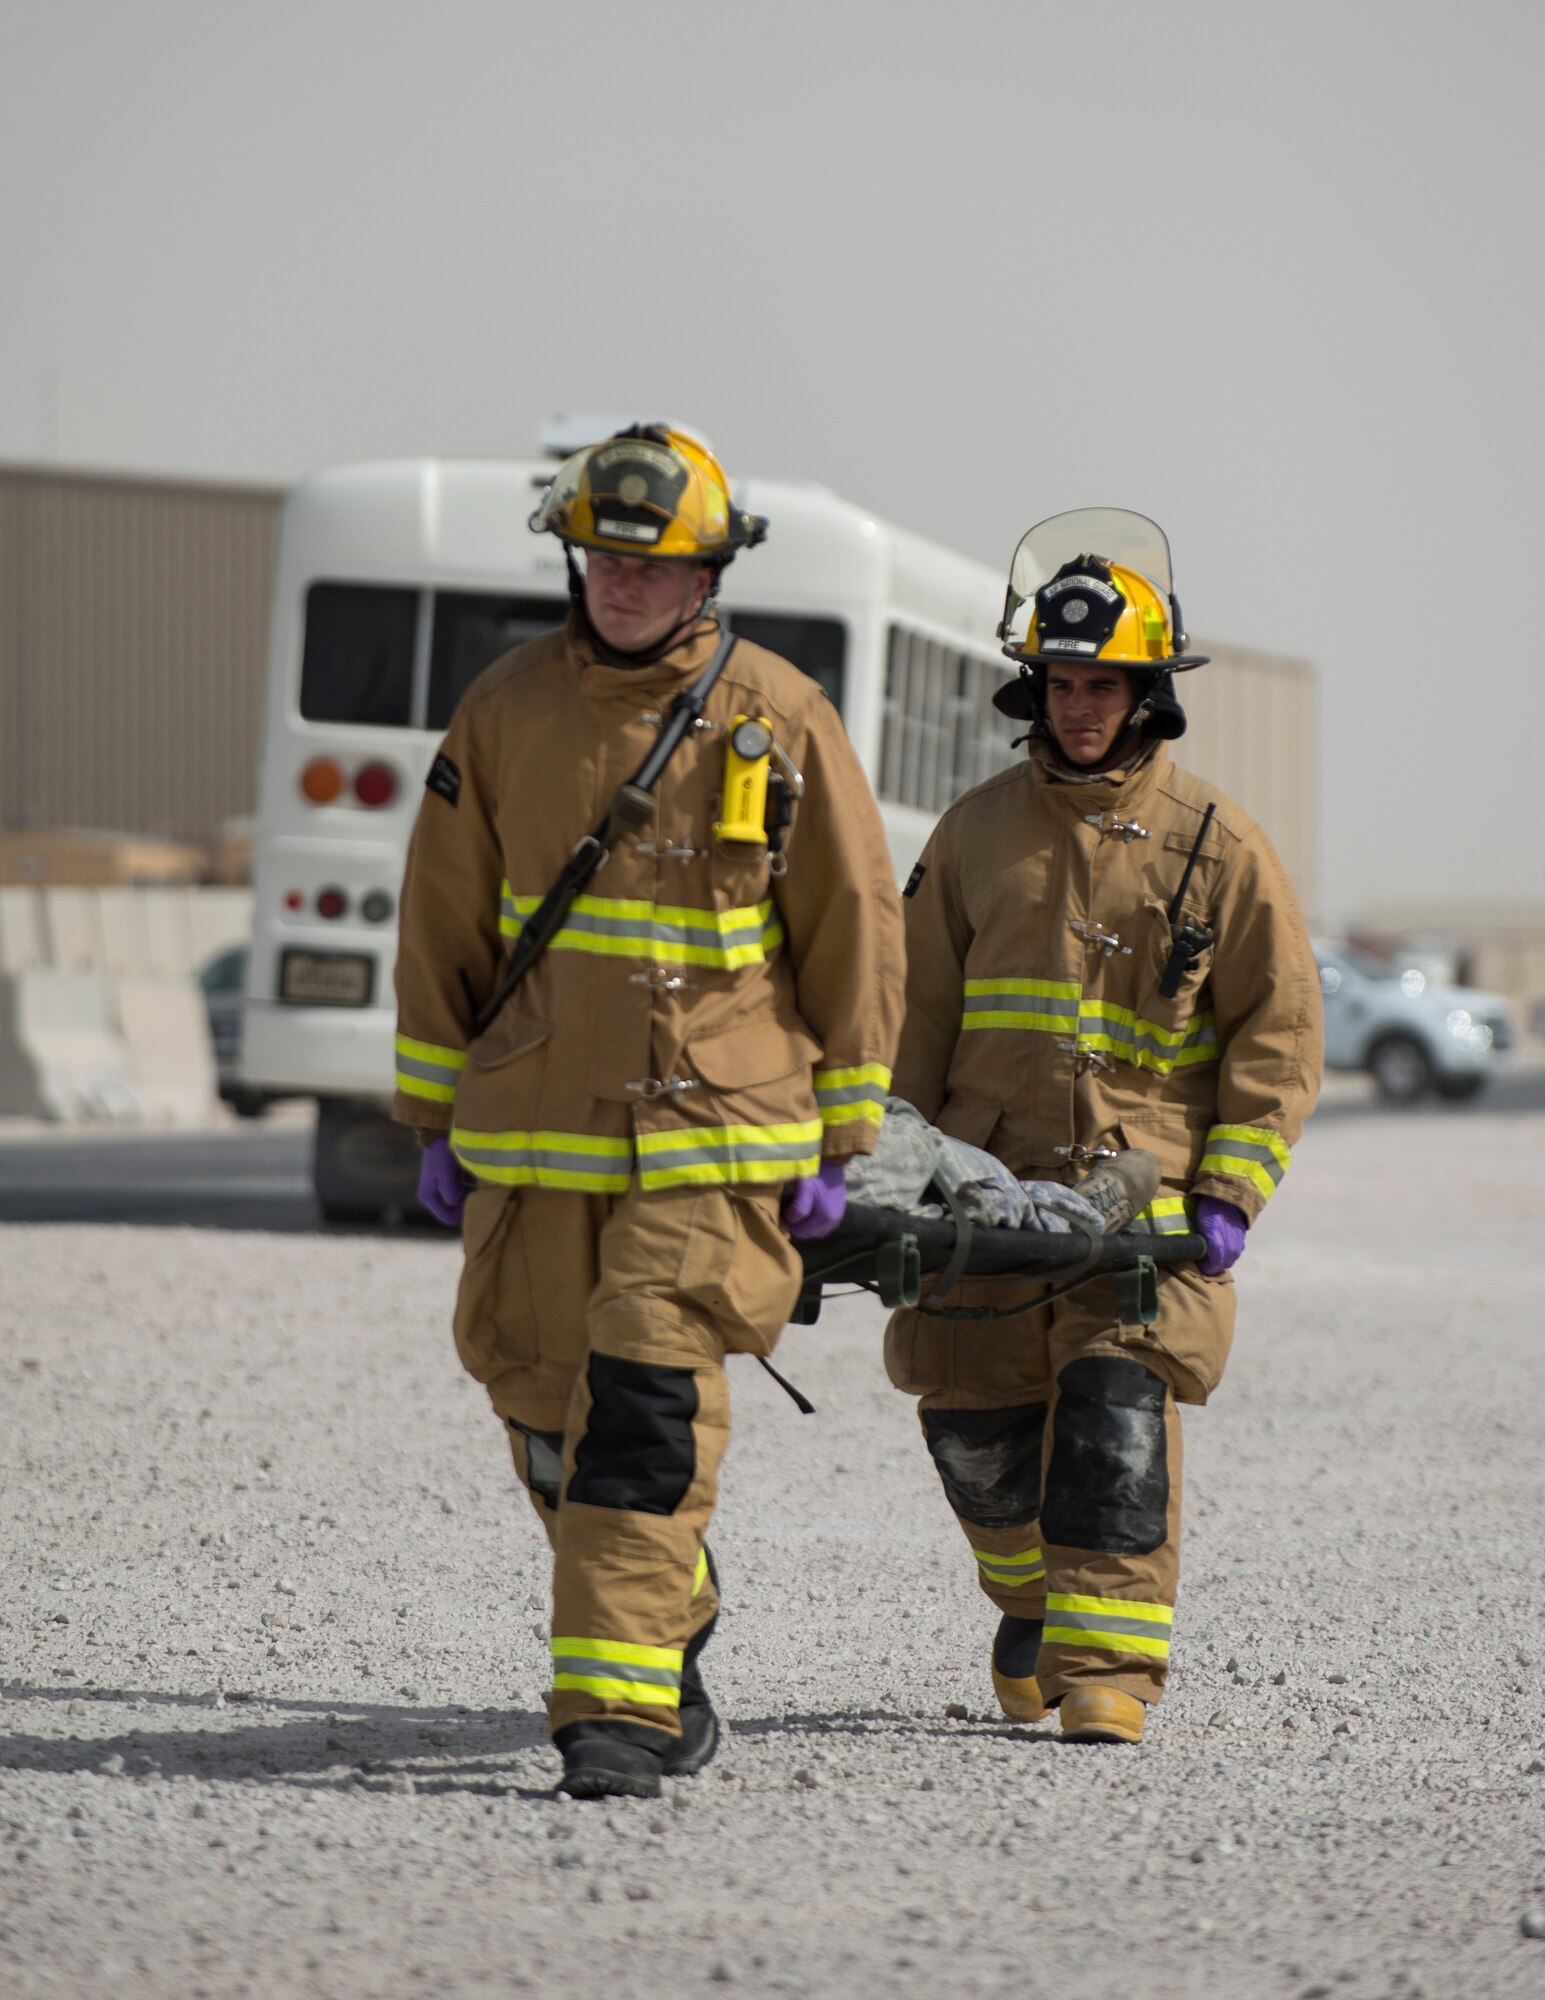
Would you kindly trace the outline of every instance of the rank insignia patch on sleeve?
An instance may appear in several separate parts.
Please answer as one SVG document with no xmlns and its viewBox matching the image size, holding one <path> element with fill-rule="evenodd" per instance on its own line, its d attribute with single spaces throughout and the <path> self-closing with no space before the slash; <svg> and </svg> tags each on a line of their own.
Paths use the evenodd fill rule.
<svg viewBox="0 0 1545 2000">
<path fill-rule="evenodd" d="M 926 872 L 923 863 L 917 863 L 912 871 L 906 883 L 902 893 L 905 898 L 911 898 L 915 894 L 923 879 Z"/>
<path fill-rule="evenodd" d="M 425 781 L 427 789 L 438 794 L 453 807 L 457 806 L 461 784 L 461 773 L 453 760 L 442 752 L 436 755 Z"/>
</svg>

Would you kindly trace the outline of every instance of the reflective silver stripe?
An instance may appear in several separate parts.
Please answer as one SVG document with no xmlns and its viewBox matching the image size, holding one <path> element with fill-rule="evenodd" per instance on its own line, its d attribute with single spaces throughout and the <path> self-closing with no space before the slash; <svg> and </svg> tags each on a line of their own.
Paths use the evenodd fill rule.
<svg viewBox="0 0 1545 2000">
<path fill-rule="evenodd" d="M 804 1161 L 820 1140 L 818 1128 L 813 1137 L 767 1142 L 737 1140 L 706 1144 L 694 1143 L 685 1138 L 666 1145 L 652 1144 L 640 1147 L 640 1155 L 651 1171 L 687 1165 L 729 1163 L 743 1160 Z M 649 1135 L 653 1142 L 657 1135 Z"/>
<path fill-rule="evenodd" d="M 1047 994 L 1028 984 L 1022 988 L 982 993 L 966 992 L 963 1002 L 963 1013 L 968 1016 L 974 1013 L 998 1013 L 1011 1014 L 1030 1013 L 1055 1016 L 1064 1021 L 1073 1022 L 1078 1019 L 1080 1002 L 1077 998 Z"/>
<path fill-rule="evenodd" d="M 883 1104 L 885 1092 L 872 1083 L 859 1083 L 846 1086 L 816 1086 L 815 1094 L 819 1105 L 823 1107 L 862 1102 Z"/>
<path fill-rule="evenodd" d="M 396 1071 L 399 1076 L 409 1076 L 430 1082 L 454 1086 L 460 1080 L 461 1069 L 406 1056 L 399 1052 L 395 1061 Z"/>
<path fill-rule="evenodd" d="M 628 1171 L 632 1160 L 623 1153 L 609 1154 L 573 1147 L 546 1145 L 527 1145 L 515 1147 L 477 1146 L 468 1137 L 457 1133 L 456 1154 L 467 1165 L 507 1166 L 523 1165 L 560 1171 Z"/>
<path fill-rule="evenodd" d="M 1280 1184 L 1285 1172 L 1284 1166 L 1269 1148 L 1234 1138 L 1212 1138 L 1206 1147 L 1209 1157 L 1217 1159 L 1231 1159 L 1257 1163 L 1275 1184 Z"/>
<path fill-rule="evenodd" d="M 608 1678 L 668 1688 L 680 1688 L 681 1673 L 662 1666 L 643 1665 L 634 1662 L 555 1651 L 553 1655 L 553 1671 L 591 1678 Z"/>
<path fill-rule="evenodd" d="M 1048 1622 L 1061 1627 L 1077 1630 L 1136 1636 L 1151 1640 L 1168 1637 L 1171 1628 L 1168 1622 L 1067 1610 L 1058 1608 L 1048 1614 Z"/>
</svg>

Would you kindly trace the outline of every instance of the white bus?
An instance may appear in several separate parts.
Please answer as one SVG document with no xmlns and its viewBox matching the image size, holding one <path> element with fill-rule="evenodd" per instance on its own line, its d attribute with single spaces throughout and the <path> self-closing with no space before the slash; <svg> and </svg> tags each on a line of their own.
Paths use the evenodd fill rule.
<svg viewBox="0 0 1545 2000">
<path fill-rule="evenodd" d="M 292 492 L 284 511 L 275 591 L 242 1068 L 254 1088 L 318 1098 L 315 1189 L 330 1220 L 368 1220 L 411 1199 L 417 1168 L 411 1141 L 384 1116 L 392 1087 L 397 893 L 423 780 L 456 701 L 479 672 L 511 647 L 562 622 L 569 606 L 561 546 L 526 527 L 555 463 L 417 460 L 346 467 L 311 478 Z M 735 504 L 770 519 L 769 541 L 728 568 L 720 604 L 730 627 L 788 658 L 819 681 L 838 707 L 880 801 L 898 880 L 904 878 L 938 812 L 961 791 L 1009 763 L 1015 727 L 990 706 L 992 693 L 1013 671 L 995 636 L 1004 582 L 996 571 L 890 525 L 818 486 L 751 481 L 735 487 Z"/>
</svg>

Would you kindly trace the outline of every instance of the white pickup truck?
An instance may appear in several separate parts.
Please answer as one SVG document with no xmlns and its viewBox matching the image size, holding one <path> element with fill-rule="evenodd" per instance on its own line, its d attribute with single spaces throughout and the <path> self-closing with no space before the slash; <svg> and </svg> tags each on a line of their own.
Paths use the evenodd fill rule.
<svg viewBox="0 0 1545 2000">
<path fill-rule="evenodd" d="M 1496 1071 L 1513 1038 L 1507 1003 L 1500 995 L 1432 981 L 1422 970 L 1379 961 L 1344 945 L 1315 942 L 1324 1002 L 1326 1064 L 1328 1069 L 1367 1071 L 1381 1097 L 1393 1102 L 1411 1102 L 1431 1091 L 1450 1101 L 1474 1097 Z"/>
</svg>

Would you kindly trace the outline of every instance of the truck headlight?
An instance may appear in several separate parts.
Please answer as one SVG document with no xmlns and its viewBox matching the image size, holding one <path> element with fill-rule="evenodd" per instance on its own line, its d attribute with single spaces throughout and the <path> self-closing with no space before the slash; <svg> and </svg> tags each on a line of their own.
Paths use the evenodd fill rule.
<svg viewBox="0 0 1545 2000">
<path fill-rule="evenodd" d="M 1464 1048 L 1473 1053 L 1484 1053 L 1492 1047 L 1494 1040 L 1494 1031 L 1488 1024 L 1476 1022 L 1468 1010 L 1459 1008 L 1451 1011 L 1446 1018 L 1446 1025 L 1449 1032 Z"/>
</svg>

